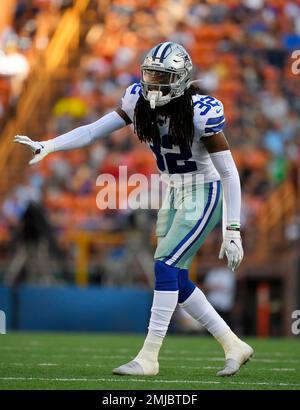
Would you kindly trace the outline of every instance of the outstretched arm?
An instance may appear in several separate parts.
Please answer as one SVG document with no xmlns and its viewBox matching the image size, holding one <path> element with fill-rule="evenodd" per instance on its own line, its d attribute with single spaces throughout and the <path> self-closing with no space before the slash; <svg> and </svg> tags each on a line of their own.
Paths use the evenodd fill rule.
<svg viewBox="0 0 300 410">
<path fill-rule="evenodd" d="M 210 155 L 212 161 L 219 174 L 221 179 L 226 207 L 226 229 L 224 234 L 224 238 L 219 257 L 223 258 L 225 253 L 228 260 L 228 266 L 233 270 L 238 267 L 243 257 L 243 251 L 240 234 L 240 221 L 241 199 L 241 193 L 240 178 L 227 141 L 222 131 L 207 138 L 203 138 L 202 141 Z"/>
<path fill-rule="evenodd" d="M 28 164 L 34 164 L 38 162 L 51 152 L 66 150 L 70 150 L 83 147 L 89 145 L 98 139 L 102 138 L 119 129 L 125 126 L 129 123 L 124 112 L 118 108 L 117 110 L 105 115 L 95 122 L 75 129 L 48 141 L 33 141 L 26 136 L 22 136 L 18 135 L 14 137 L 14 142 L 26 145 L 30 148 L 34 155 L 33 159 Z"/>
</svg>

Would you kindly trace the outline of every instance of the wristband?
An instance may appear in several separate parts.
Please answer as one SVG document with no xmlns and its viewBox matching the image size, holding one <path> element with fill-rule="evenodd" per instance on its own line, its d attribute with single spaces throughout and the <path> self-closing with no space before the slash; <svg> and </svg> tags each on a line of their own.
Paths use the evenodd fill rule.
<svg viewBox="0 0 300 410">
<path fill-rule="evenodd" d="M 226 229 L 226 230 L 235 231 L 240 231 L 240 225 L 238 224 L 231 224 L 227 226 Z"/>
</svg>

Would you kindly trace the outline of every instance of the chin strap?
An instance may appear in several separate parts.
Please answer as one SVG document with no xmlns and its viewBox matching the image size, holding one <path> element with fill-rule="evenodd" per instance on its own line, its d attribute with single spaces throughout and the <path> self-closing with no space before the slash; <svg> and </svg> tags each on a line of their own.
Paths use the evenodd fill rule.
<svg viewBox="0 0 300 410">
<path fill-rule="evenodd" d="M 189 81 L 187 84 L 187 88 L 189 88 L 191 84 L 199 82 L 203 82 L 203 79 L 195 79 L 197 80 Z"/>
</svg>

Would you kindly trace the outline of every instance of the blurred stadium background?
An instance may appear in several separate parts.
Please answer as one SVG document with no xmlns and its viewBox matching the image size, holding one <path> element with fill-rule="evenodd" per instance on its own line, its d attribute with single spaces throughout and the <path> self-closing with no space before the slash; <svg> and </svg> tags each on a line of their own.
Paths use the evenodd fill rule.
<svg viewBox="0 0 300 410">
<path fill-rule="evenodd" d="M 146 50 L 161 41 L 171 40 L 183 44 L 191 55 L 195 68 L 195 78 L 201 78 L 204 91 L 224 101 L 227 122 L 225 132 L 231 144 L 241 177 L 243 193 L 242 223 L 245 257 L 231 288 L 233 303 L 230 312 L 233 328 L 242 334 L 261 336 L 291 336 L 292 311 L 300 308 L 300 120 L 300 97 L 299 76 L 292 73 L 292 51 L 300 48 L 300 0 L 206 0 L 7 0 L 1 3 L 0 29 L 0 309 L 5 310 L 8 330 L 146 331 L 152 296 L 152 259 L 155 243 L 154 235 L 155 211 L 100 211 L 96 206 L 96 177 L 103 172 L 118 175 L 118 165 L 127 165 L 129 175 L 138 172 L 149 176 L 156 171 L 154 160 L 147 147 L 139 143 L 130 127 L 115 133 L 111 137 L 86 149 L 52 154 L 37 166 L 29 167 L 30 154 L 22 147 L 12 144 L 13 135 L 20 134 L 36 139 L 49 139 L 75 127 L 91 122 L 117 106 L 125 88 L 131 83 L 139 80 L 139 65 Z M 221 239 L 219 228 L 209 238 L 193 263 L 190 276 L 201 286 L 208 287 L 208 274 L 224 267 L 217 259 Z M 173 332 L 196 331 L 194 326 L 178 313 L 172 328 Z"/>
</svg>

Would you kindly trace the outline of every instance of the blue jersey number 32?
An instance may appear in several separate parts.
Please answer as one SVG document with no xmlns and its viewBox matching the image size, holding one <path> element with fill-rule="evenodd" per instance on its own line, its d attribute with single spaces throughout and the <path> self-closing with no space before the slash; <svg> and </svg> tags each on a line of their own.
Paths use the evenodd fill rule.
<svg viewBox="0 0 300 410">
<path fill-rule="evenodd" d="M 197 171 L 197 165 L 195 161 L 190 161 L 190 158 L 192 158 L 192 153 L 190 148 L 180 147 L 180 152 L 166 152 L 162 153 L 161 148 L 172 150 L 174 146 L 168 141 L 169 134 L 165 134 L 162 138 L 162 144 L 150 144 L 150 147 L 154 153 L 156 157 L 158 169 L 162 172 L 166 171 L 171 174 L 189 173 L 190 172 Z"/>
</svg>

